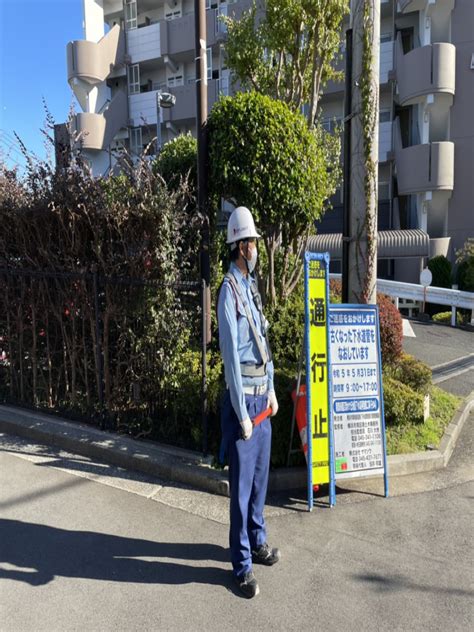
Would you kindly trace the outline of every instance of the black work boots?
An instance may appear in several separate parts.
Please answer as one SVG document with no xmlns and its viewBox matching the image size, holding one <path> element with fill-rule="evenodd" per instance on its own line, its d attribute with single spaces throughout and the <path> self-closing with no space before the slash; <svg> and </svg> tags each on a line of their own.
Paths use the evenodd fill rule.
<svg viewBox="0 0 474 632">
<path fill-rule="evenodd" d="M 253 563 L 262 564 L 262 565 L 271 566 L 278 562 L 281 558 L 280 552 L 278 548 L 270 548 L 269 545 L 266 543 L 256 549 L 252 551 L 252 559 Z"/>
<path fill-rule="evenodd" d="M 249 571 L 242 576 L 234 578 L 236 583 L 239 588 L 241 593 L 247 598 L 250 599 L 254 597 L 259 594 L 259 589 L 258 584 L 254 575 L 252 571 Z"/>
</svg>

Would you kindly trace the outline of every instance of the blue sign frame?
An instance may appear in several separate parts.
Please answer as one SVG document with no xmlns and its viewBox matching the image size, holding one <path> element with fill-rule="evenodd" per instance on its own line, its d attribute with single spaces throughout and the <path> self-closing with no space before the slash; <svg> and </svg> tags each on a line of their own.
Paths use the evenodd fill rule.
<svg viewBox="0 0 474 632">
<path fill-rule="evenodd" d="M 333 313 L 339 311 L 350 311 L 351 309 L 357 311 L 370 311 L 375 312 L 376 322 L 377 345 L 378 365 L 378 372 L 380 404 L 382 441 L 383 449 L 384 490 L 384 494 L 387 498 L 389 494 L 388 485 L 388 469 L 386 443 L 386 433 L 384 409 L 382 370 L 381 345 L 380 340 L 380 331 L 379 310 L 377 305 L 355 304 L 341 304 L 339 305 L 331 305 L 329 310 Z M 331 397 L 332 395 L 332 387 L 331 389 Z"/>
</svg>

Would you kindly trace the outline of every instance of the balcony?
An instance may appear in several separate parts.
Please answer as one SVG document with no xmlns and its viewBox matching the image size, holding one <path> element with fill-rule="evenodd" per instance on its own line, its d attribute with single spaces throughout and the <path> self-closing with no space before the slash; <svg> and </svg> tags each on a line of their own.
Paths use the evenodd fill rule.
<svg viewBox="0 0 474 632">
<path fill-rule="evenodd" d="M 168 90 L 176 97 L 176 104 L 171 108 L 163 110 L 163 121 L 166 122 L 176 121 L 188 119 L 194 119 L 196 116 L 196 89 L 194 81 Z"/>
<path fill-rule="evenodd" d="M 68 81 L 72 86 L 75 79 L 79 79 L 93 85 L 104 81 L 116 67 L 124 62 L 125 44 L 124 33 L 117 24 L 102 38 L 97 43 L 85 40 L 74 41 L 67 44 L 67 50 Z"/>
<path fill-rule="evenodd" d="M 195 50 L 195 32 L 194 13 L 190 13 L 180 18 L 161 22 L 161 55 L 175 56 Z M 207 31 L 207 46 L 213 46 L 217 40 L 222 38 L 222 24 L 217 22 L 217 11 L 213 10 L 206 11 Z"/>
<path fill-rule="evenodd" d="M 185 85 L 172 88 L 165 88 L 165 90 L 176 96 L 176 104 L 171 108 L 162 110 L 163 123 L 188 119 L 194 119 L 196 115 L 196 91 L 194 82 Z M 158 90 L 129 96 L 129 101 L 131 125 L 135 127 L 146 125 L 156 125 L 157 121 L 157 96 Z"/>
<path fill-rule="evenodd" d="M 419 11 L 426 6 L 426 0 L 398 0 L 399 10 L 402 13 L 406 13 L 410 12 Z"/>
<path fill-rule="evenodd" d="M 159 58 L 161 55 L 161 34 L 166 28 L 167 22 L 162 22 L 149 25 L 139 29 L 134 29 L 127 31 L 127 50 L 133 64 L 145 61 Z"/>
<path fill-rule="evenodd" d="M 75 132 L 78 136 L 77 142 L 84 150 L 102 150 L 108 147 L 121 127 L 125 127 L 127 123 L 127 95 L 123 92 L 119 90 L 102 114 L 92 113 L 80 113 L 75 116 Z"/>
<path fill-rule="evenodd" d="M 394 122 L 394 132 L 393 136 L 395 160 L 398 183 L 398 191 L 400 195 L 409 195 L 431 191 L 452 191 L 454 186 L 454 143 L 449 141 L 433 142 L 403 147 L 400 125 L 400 121 L 397 117 Z"/>
<path fill-rule="evenodd" d="M 404 55 L 400 35 L 397 40 L 396 59 L 396 71 L 398 87 L 398 96 L 400 105 L 412 105 L 428 94 L 437 94 L 441 93 L 455 95 L 455 65 L 456 51 L 455 46 L 449 43 L 437 43 L 417 48 Z"/>
<path fill-rule="evenodd" d="M 162 90 L 173 94 L 176 98 L 176 104 L 170 109 L 162 108 L 162 115 L 163 123 L 195 119 L 196 115 L 196 91 L 195 82 L 193 81 L 181 86 L 173 87 L 163 87 Z M 156 125 L 157 121 L 157 106 L 156 102 L 158 90 L 151 91 L 129 96 L 130 120 L 130 125 L 136 127 L 146 125 Z M 212 106 L 221 96 L 229 93 L 229 77 L 224 77 L 219 80 L 208 80 L 208 109 L 210 110 Z"/>
<path fill-rule="evenodd" d="M 437 9 L 436 0 L 431 0 L 428 3 L 427 0 L 398 0 L 399 9 L 400 13 L 408 13 L 417 11 L 421 11 L 427 7 L 429 12 Z M 455 0 L 441 0 L 438 5 L 444 5 L 442 9 L 448 8 L 449 12 L 453 10 Z"/>
<path fill-rule="evenodd" d="M 454 143 L 446 141 L 413 146 L 396 150 L 395 156 L 398 184 L 398 191 L 400 195 L 410 195 L 430 191 L 452 191 L 454 184 Z"/>
<path fill-rule="evenodd" d="M 137 127 L 145 125 L 156 125 L 157 121 L 157 90 L 136 94 L 129 95 L 129 111 L 130 123 L 132 127 Z"/>
</svg>

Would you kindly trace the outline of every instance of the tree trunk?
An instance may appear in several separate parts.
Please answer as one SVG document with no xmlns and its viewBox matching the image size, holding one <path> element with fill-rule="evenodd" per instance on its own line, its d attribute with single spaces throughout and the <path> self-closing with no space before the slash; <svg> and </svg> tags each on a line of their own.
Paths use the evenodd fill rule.
<svg viewBox="0 0 474 632">
<path fill-rule="evenodd" d="M 351 125 L 350 189 L 350 239 L 348 251 L 349 270 L 348 279 L 348 299 L 350 303 L 376 303 L 377 245 L 377 192 L 378 126 L 379 58 L 380 4 L 374 0 L 355 0 L 352 7 L 353 49 L 353 58 L 352 73 L 353 78 L 351 110 L 353 114 Z"/>
</svg>

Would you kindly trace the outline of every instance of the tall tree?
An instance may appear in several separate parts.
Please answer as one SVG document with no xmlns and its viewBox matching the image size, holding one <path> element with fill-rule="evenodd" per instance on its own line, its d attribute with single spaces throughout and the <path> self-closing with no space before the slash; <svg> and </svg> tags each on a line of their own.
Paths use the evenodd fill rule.
<svg viewBox="0 0 474 632">
<path fill-rule="evenodd" d="M 310 128 L 314 127 L 322 88 L 330 79 L 340 78 L 340 73 L 334 68 L 339 56 L 342 20 L 348 12 L 348 0 L 257 0 L 251 9 L 239 19 L 229 17 L 225 19 L 228 31 L 226 46 L 227 64 L 244 89 L 251 89 L 285 102 L 294 110 L 299 110 L 307 103 L 307 121 Z"/>
</svg>

